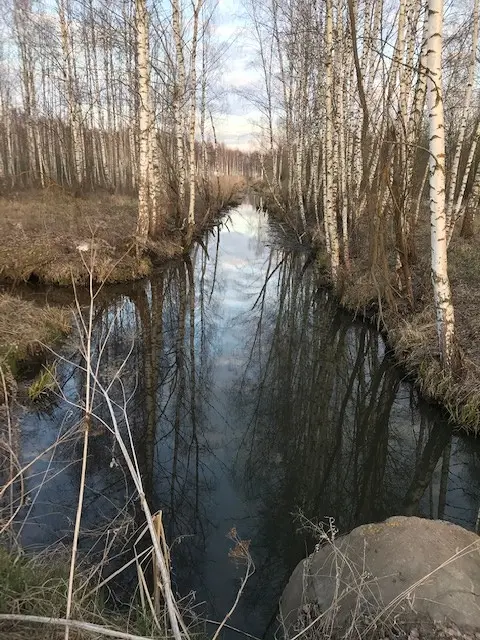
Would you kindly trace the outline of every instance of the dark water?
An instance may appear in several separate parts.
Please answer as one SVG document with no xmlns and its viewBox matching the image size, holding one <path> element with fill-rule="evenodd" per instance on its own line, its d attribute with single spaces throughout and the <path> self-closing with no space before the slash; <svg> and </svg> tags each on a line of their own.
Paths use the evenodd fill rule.
<svg viewBox="0 0 480 640">
<path fill-rule="evenodd" d="M 480 504 L 480 460 L 477 442 L 454 435 L 440 413 L 422 401 L 394 366 L 377 331 L 340 313 L 326 293 L 319 291 L 312 272 L 301 273 L 306 254 L 278 248 L 270 237 L 267 219 L 245 203 L 232 212 L 230 220 L 208 238 L 208 255 L 198 246 L 190 262 L 171 265 L 148 282 L 112 290 L 99 297 L 95 312 L 95 345 L 109 333 L 100 368 L 102 381 L 109 381 L 129 353 L 120 380 L 112 386 L 112 395 L 120 405 L 127 398 L 127 413 L 146 489 L 154 509 L 162 509 L 169 541 L 173 544 L 173 579 L 182 597 L 194 591 L 199 613 L 220 620 L 234 600 L 242 570 L 227 556 L 232 544 L 225 535 L 235 526 L 241 538 L 248 539 L 256 569 L 231 623 L 261 637 L 275 617 L 277 601 L 288 576 L 312 539 L 298 530 L 297 512 L 318 521 L 333 517 L 339 530 L 402 513 L 444 518 L 474 529 Z M 140 510 L 113 437 L 105 431 L 91 439 L 81 548 L 94 559 L 109 545 L 124 558 L 130 557 Z M 45 546 L 59 541 L 70 542 L 79 482 L 80 439 L 59 445 L 29 469 L 26 486 L 32 503 L 23 513 L 22 537 L 27 545 Z M 58 370 L 65 398 L 23 415 L 20 447 L 25 462 L 42 451 L 79 418 L 77 404 L 83 395 L 85 376 L 73 365 L 80 362 L 73 339 L 61 352 L 74 362 L 60 364 Z M 98 415 L 106 416 L 105 407 L 99 402 Z"/>
</svg>

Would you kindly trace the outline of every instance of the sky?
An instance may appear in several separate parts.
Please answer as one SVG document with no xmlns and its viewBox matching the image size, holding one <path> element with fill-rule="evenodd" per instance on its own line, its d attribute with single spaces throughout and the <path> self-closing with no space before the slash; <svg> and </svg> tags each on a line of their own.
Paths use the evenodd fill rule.
<svg viewBox="0 0 480 640">
<path fill-rule="evenodd" d="M 260 72 L 255 62 L 255 45 L 249 34 L 247 18 L 244 8 L 239 0 L 219 0 L 215 20 L 214 36 L 217 41 L 228 44 L 228 49 L 223 57 L 217 86 L 219 94 L 218 104 L 219 108 L 214 117 L 218 140 L 229 146 L 246 151 L 252 150 L 258 146 L 257 142 L 259 127 L 260 114 L 248 98 L 253 94 L 254 88 L 261 80 Z"/>
</svg>

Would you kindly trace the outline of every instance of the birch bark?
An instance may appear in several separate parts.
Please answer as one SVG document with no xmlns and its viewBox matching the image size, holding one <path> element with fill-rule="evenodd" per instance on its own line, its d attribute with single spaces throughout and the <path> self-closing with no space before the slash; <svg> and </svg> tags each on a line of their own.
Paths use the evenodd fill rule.
<svg viewBox="0 0 480 640">
<path fill-rule="evenodd" d="M 72 141 L 72 147 L 74 163 L 74 180 L 76 188 L 81 188 L 84 180 L 84 167 L 83 146 L 81 122 L 81 115 L 77 97 L 78 89 L 76 85 L 74 70 L 73 51 L 72 37 L 71 37 L 69 21 L 67 18 L 65 0 L 59 0 L 58 5 L 62 50 L 64 61 L 64 75 L 70 121 Z"/>
<path fill-rule="evenodd" d="M 454 311 L 448 274 L 445 199 L 445 139 L 444 112 L 442 90 L 442 58 L 443 0 L 428 0 L 429 19 L 428 74 L 427 85 L 429 112 L 430 189 L 431 241 L 431 269 L 436 317 L 436 325 L 441 359 L 445 369 L 451 368 L 454 349 Z"/>
<path fill-rule="evenodd" d="M 327 245 L 330 249 L 331 275 L 335 285 L 337 281 L 339 264 L 339 246 L 334 195 L 333 115 L 333 53 L 334 49 L 333 36 L 333 13 L 332 0 L 326 0 L 326 23 L 325 27 L 326 63 L 325 104 L 325 197 L 325 224 L 327 236 Z"/>
<path fill-rule="evenodd" d="M 139 169 L 138 184 L 138 205 L 137 236 L 142 242 L 148 237 L 150 220 L 150 205 L 149 162 L 150 158 L 149 147 L 151 122 L 150 105 L 149 55 L 148 34 L 148 17 L 146 5 L 146 0 L 136 0 L 135 4 L 136 12 L 137 48 L 137 72 L 138 78 L 139 112 L 138 118 L 139 126 L 139 148 L 138 165 Z"/>
<path fill-rule="evenodd" d="M 184 152 L 183 111 L 183 102 L 185 98 L 185 87 L 186 79 L 185 64 L 182 33 L 182 22 L 181 9 L 179 0 L 172 0 L 172 19 L 176 58 L 176 63 L 174 93 L 174 116 L 177 159 L 176 171 L 178 176 L 178 206 L 179 212 L 183 217 L 183 211 L 185 204 L 185 190 L 186 172 Z"/>
<path fill-rule="evenodd" d="M 189 198 L 188 221 L 188 242 L 190 242 L 195 222 L 195 197 L 196 193 L 195 172 L 195 143 L 196 121 L 196 64 L 198 37 L 199 18 L 203 0 L 197 0 L 194 7 L 193 16 L 194 23 L 191 47 L 190 66 L 190 115 L 189 148 Z"/>
</svg>

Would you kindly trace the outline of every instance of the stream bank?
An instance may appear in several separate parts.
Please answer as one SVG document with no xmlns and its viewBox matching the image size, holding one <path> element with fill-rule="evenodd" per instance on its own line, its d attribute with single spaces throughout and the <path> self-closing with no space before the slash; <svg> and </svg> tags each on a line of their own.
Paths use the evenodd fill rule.
<svg viewBox="0 0 480 640">
<path fill-rule="evenodd" d="M 441 365 L 433 304 L 423 302 L 423 297 L 413 310 L 402 303 L 395 308 L 388 304 L 375 290 L 375 285 L 365 271 L 357 271 L 346 277 L 338 294 L 338 302 L 346 311 L 375 325 L 384 335 L 398 362 L 426 400 L 437 404 L 446 412 L 451 423 L 474 436 L 480 431 L 480 354 L 477 337 L 480 333 L 480 319 L 477 309 L 480 287 L 480 265 L 473 281 L 466 284 L 469 258 L 468 254 L 457 255 L 453 261 L 452 280 L 455 284 L 456 338 L 461 358 L 461 365 L 451 372 L 446 372 Z M 428 269 L 425 264 L 418 275 L 428 273 Z M 327 276 L 324 280 L 326 285 L 331 286 Z M 422 286 L 425 291 L 428 285 L 424 282 Z"/>
<path fill-rule="evenodd" d="M 368 219 L 360 218 L 350 232 L 349 240 L 348 265 L 341 264 L 336 295 L 341 306 L 347 311 L 372 323 L 384 333 L 399 363 L 427 400 L 436 403 L 446 411 L 452 424 L 473 435 L 480 431 L 480 343 L 480 313 L 480 255 L 478 251 L 479 221 L 474 219 L 468 237 L 462 237 L 459 228 L 455 229 L 448 250 L 448 266 L 455 316 L 455 340 L 460 362 L 456 362 L 453 373 L 445 373 L 440 362 L 431 276 L 430 218 L 427 203 L 422 201 L 415 226 L 412 231 L 409 259 L 412 299 L 410 304 L 401 290 L 395 238 L 388 236 L 376 257 L 376 248 L 371 243 L 372 229 Z M 290 231 L 315 254 L 319 274 L 325 286 L 332 287 L 329 258 L 323 231 L 319 226 L 313 211 L 307 211 L 307 231 L 301 232 L 295 208 L 288 209 L 285 203 L 285 193 L 274 195 L 268 184 L 257 182 L 253 188 L 264 209 L 283 227 Z"/>
<path fill-rule="evenodd" d="M 422 208 L 414 233 L 415 237 L 410 258 L 413 305 L 409 305 L 401 293 L 395 271 L 395 245 L 390 241 L 384 270 L 371 267 L 369 236 L 370 230 L 365 221 L 360 221 L 352 234 L 348 268 L 341 266 L 338 286 L 335 293 L 339 303 L 345 311 L 372 323 L 383 332 L 397 360 L 428 402 L 435 402 L 446 411 L 451 423 L 475 436 L 480 430 L 480 340 L 480 313 L 480 259 L 478 249 L 478 221 L 475 222 L 471 237 L 461 239 L 458 229 L 453 236 L 449 248 L 449 275 L 455 311 L 455 338 L 461 362 L 452 373 L 446 373 L 441 367 L 433 301 L 430 260 L 430 228 L 427 209 Z M 316 257 L 316 265 L 323 284 L 328 287 L 332 286 L 329 270 L 329 260 L 322 232 L 314 231 L 315 222 L 310 218 L 308 231 L 300 235 L 296 227 L 274 197 L 265 192 L 265 185 L 258 184 L 256 191 L 265 208 L 282 227 L 287 227 Z"/>
<path fill-rule="evenodd" d="M 157 239 L 148 240 L 146 250 L 139 257 L 136 252 L 136 230 L 138 210 L 137 197 L 99 192 L 77 197 L 59 187 L 52 190 L 26 191 L 0 197 L 0 282 L 13 284 L 25 282 L 62 286 L 87 285 L 89 280 L 88 268 L 91 268 L 94 282 L 107 284 L 127 282 L 149 276 L 154 265 L 181 257 L 185 251 L 182 231 L 171 214 L 162 220 Z M 241 201 L 244 184 L 243 178 L 235 179 L 225 176 L 206 194 L 197 196 L 196 222 L 197 226 L 195 233 L 197 237 L 214 224 L 221 214 Z"/>
</svg>

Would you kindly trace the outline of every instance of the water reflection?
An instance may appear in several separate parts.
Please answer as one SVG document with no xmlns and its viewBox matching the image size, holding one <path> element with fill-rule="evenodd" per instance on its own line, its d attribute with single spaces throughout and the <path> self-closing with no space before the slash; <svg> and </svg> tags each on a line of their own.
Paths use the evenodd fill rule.
<svg viewBox="0 0 480 640">
<path fill-rule="evenodd" d="M 305 552 L 308 536 L 298 532 L 294 514 L 300 510 L 310 519 L 334 517 L 340 531 L 394 514 L 405 513 L 446 518 L 473 529 L 480 502 L 478 445 L 454 435 L 439 413 L 418 400 L 415 390 L 401 379 L 377 332 L 341 313 L 326 293 L 318 289 L 311 269 L 303 270 L 307 256 L 297 247 L 279 247 L 265 217 L 248 204 L 238 207 L 188 260 L 163 269 L 150 282 L 108 291 L 98 299 L 95 321 L 96 358 L 102 352 L 101 378 L 107 385 L 122 366 L 122 373 L 111 389 L 119 408 L 125 403 L 133 441 L 152 509 L 161 509 L 172 549 L 174 581 L 182 596 L 194 589 L 197 601 L 207 600 L 206 615 L 219 619 L 231 606 L 238 587 L 239 571 L 228 559 L 227 531 L 235 525 L 242 537 L 249 540 L 257 569 L 231 623 L 260 636 L 274 616 L 278 597 L 291 568 Z M 112 435 L 101 427 L 91 442 L 82 543 L 85 553 L 130 553 L 138 515 L 135 495 Z M 33 502 L 25 509 L 22 533 L 25 543 L 43 545 L 70 539 L 79 482 L 80 441 L 74 435 L 30 468 L 27 484 Z M 68 344 L 64 352 L 72 361 L 59 367 L 65 399 L 52 404 L 47 412 L 27 413 L 22 420 L 23 459 L 30 460 L 78 421 L 85 376 L 74 366 L 79 357 Z M 120 409 L 117 416 L 125 434 L 128 427 L 126 417 Z M 106 418 L 106 409 L 99 400 L 96 412 Z"/>
</svg>

